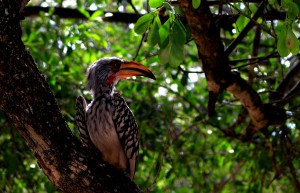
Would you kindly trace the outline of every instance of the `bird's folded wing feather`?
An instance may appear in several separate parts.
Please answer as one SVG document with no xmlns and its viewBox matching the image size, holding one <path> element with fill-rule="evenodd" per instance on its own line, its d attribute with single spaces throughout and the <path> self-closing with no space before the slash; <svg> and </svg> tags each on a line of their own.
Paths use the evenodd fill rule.
<svg viewBox="0 0 300 193">
<path fill-rule="evenodd" d="M 137 125 L 133 114 L 124 99 L 117 93 L 116 92 L 113 96 L 113 101 L 115 108 L 113 115 L 113 120 L 115 125 L 116 131 L 118 135 L 125 152 L 126 155 L 129 160 L 130 169 L 130 173 L 134 172 L 137 159 L 139 146 L 138 133 Z"/>
<path fill-rule="evenodd" d="M 89 133 L 87 128 L 86 115 L 86 109 L 87 105 L 85 100 L 83 96 L 78 96 L 76 100 L 76 122 L 79 130 L 80 136 L 80 138 L 84 146 L 89 147 L 94 147 L 92 142 L 90 139 Z"/>
</svg>

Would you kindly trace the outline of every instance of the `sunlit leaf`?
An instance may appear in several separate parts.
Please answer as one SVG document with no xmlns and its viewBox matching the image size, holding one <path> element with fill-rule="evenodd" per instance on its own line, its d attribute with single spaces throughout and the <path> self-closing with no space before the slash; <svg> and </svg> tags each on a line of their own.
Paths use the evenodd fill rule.
<svg viewBox="0 0 300 193">
<path fill-rule="evenodd" d="M 155 15 L 154 11 L 144 15 L 139 18 L 134 27 L 134 31 L 138 34 L 141 34 L 145 32 L 149 27 L 151 23 L 152 22 Z"/>
<path fill-rule="evenodd" d="M 249 22 L 251 20 L 243 15 L 240 15 L 237 20 L 235 24 L 236 24 L 236 27 L 239 32 L 244 29 L 244 28 Z"/>
<path fill-rule="evenodd" d="M 149 6 L 152 8 L 156 8 L 162 6 L 162 5 L 164 1 L 165 0 L 149 0 Z"/>
<path fill-rule="evenodd" d="M 91 15 L 90 20 L 93 20 L 101 16 L 102 14 L 103 16 L 103 11 L 102 10 L 98 10 L 96 11 Z"/>
<path fill-rule="evenodd" d="M 55 10 L 55 9 L 56 8 L 52 7 L 50 8 L 49 9 L 48 14 L 50 15 L 54 15 L 53 14 Z"/>
<path fill-rule="evenodd" d="M 89 12 L 85 9 L 81 7 L 77 9 L 79 10 L 78 11 L 86 17 L 86 18 L 90 18 L 90 16 Z"/>
</svg>

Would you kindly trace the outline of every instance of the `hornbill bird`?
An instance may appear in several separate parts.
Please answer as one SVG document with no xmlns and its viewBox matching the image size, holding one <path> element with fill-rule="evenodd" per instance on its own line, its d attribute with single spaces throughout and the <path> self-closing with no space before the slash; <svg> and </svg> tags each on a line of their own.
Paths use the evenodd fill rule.
<svg viewBox="0 0 300 193">
<path fill-rule="evenodd" d="M 87 88 L 92 92 L 92 101 L 88 106 L 83 96 L 78 96 L 76 103 L 76 120 L 79 130 L 81 140 L 84 146 L 94 147 L 99 150 L 103 159 L 117 168 L 124 170 L 132 180 L 135 172 L 139 146 L 138 133 L 137 125 L 134 118 L 133 114 L 123 98 L 119 93 L 114 92 L 115 85 L 122 79 L 133 76 L 145 76 L 155 80 L 155 77 L 151 71 L 141 64 L 134 61 L 127 61 L 114 57 L 100 59 L 90 66 L 87 72 Z"/>
</svg>

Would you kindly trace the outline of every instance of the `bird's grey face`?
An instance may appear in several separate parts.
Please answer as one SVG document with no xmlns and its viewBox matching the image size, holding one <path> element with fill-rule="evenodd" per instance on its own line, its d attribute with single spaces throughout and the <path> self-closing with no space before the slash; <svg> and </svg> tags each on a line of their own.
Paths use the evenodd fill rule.
<svg viewBox="0 0 300 193">
<path fill-rule="evenodd" d="M 109 58 L 104 58 L 97 61 L 88 69 L 87 74 L 87 88 L 93 92 L 107 92 L 108 90 L 112 90 L 119 80 L 132 76 L 145 76 L 150 78 L 155 79 L 155 77 L 150 70 L 141 64 L 133 61 L 128 61 L 120 59 L 115 57 Z"/>
<path fill-rule="evenodd" d="M 110 76 L 119 71 L 120 66 L 122 62 L 122 60 L 118 58 L 105 58 L 97 60 L 93 65 L 91 65 L 87 71 L 87 88 L 90 90 L 96 90 L 97 86 L 99 86 L 103 84 L 109 84 L 108 80 Z"/>
</svg>

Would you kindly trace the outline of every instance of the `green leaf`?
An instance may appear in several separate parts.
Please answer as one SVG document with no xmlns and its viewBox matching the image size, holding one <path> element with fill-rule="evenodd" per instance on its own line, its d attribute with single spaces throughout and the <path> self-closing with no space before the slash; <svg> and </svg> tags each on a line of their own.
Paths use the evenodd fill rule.
<svg viewBox="0 0 300 193">
<path fill-rule="evenodd" d="M 170 26 L 170 19 L 168 19 L 159 29 L 159 34 L 160 38 L 159 45 L 161 49 L 166 47 L 169 42 Z"/>
<path fill-rule="evenodd" d="M 88 11 L 83 8 L 78 8 L 78 11 L 82 14 L 87 18 L 89 19 L 90 17 L 90 15 Z"/>
<path fill-rule="evenodd" d="M 295 4 L 296 3 L 298 7 L 299 10 L 300 8 L 300 0 L 296 0 Z"/>
<path fill-rule="evenodd" d="M 239 30 L 239 32 L 244 29 L 245 26 L 249 23 L 250 19 L 242 15 L 240 15 L 237 20 L 236 23 L 236 28 L 238 32 Z"/>
<path fill-rule="evenodd" d="M 153 20 L 153 19 L 155 15 L 154 11 L 144 15 L 139 18 L 134 27 L 134 31 L 138 34 L 141 34 L 145 32 L 148 28 Z"/>
<path fill-rule="evenodd" d="M 165 0 L 149 0 L 149 6 L 152 8 L 156 8 L 162 6 L 162 5 L 164 1 Z"/>
<path fill-rule="evenodd" d="M 182 77 L 181 81 L 180 81 L 183 86 L 186 86 L 188 82 L 188 77 L 185 73 Z"/>
<path fill-rule="evenodd" d="M 148 41 L 149 45 L 153 46 L 160 42 L 159 28 L 161 27 L 161 24 L 159 16 L 157 15 L 154 20 L 152 25 L 149 31 L 147 43 Z"/>
<path fill-rule="evenodd" d="M 159 55 L 160 63 L 165 64 L 169 63 L 171 65 L 175 67 L 179 65 L 181 62 L 183 58 L 184 45 L 179 45 L 174 42 L 174 40 L 172 43 L 171 39 L 175 40 L 174 39 L 176 38 L 170 38 L 170 42 L 169 43 L 165 48 L 161 49 Z"/>
<path fill-rule="evenodd" d="M 286 43 L 286 37 L 287 31 L 285 27 L 283 27 L 279 35 L 277 44 L 277 48 L 278 52 L 281 57 L 286 57 L 289 53 Z"/>
<path fill-rule="evenodd" d="M 50 15 L 54 15 L 53 14 L 55 10 L 55 9 L 56 8 L 52 7 L 50 8 L 49 9 L 48 14 Z"/>
<path fill-rule="evenodd" d="M 294 55 L 296 55 L 299 51 L 299 41 L 293 32 L 291 28 L 289 28 L 287 29 L 286 40 L 286 44 L 289 51 Z"/>
<path fill-rule="evenodd" d="M 95 39 L 96 41 L 100 41 L 101 39 L 101 38 L 98 34 L 87 32 L 89 31 L 85 31 L 84 34 L 88 37 Z"/>
<path fill-rule="evenodd" d="M 81 0 L 76 0 L 77 6 L 77 7 L 81 7 L 82 5 L 82 4 Z"/>
<path fill-rule="evenodd" d="M 186 33 L 184 29 L 184 27 L 180 20 L 178 19 L 176 19 L 174 23 L 174 25 L 172 29 L 172 37 L 175 44 L 180 45 L 184 45 L 186 40 Z"/>
<path fill-rule="evenodd" d="M 282 5 L 283 7 L 288 9 L 287 13 L 287 17 L 290 19 L 294 20 L 297 16 L 299 12 L 299 8 L 298 8 L 297 4 L 291 1 L 283 1 L 283 5 Z"/>
<path fill-rule="evenodd" d="M 166 9 L 172 11 L 173 10 L 172 6 L 167 2 L 164 2 L 163 5 Z"/>
<path fill-rule="evenodd" d="M 170 60 L 170 64 L 175 67 L 176 67 L 181 64 L 182 60 L 183 60 L 184 52 L 184 44 L 180 45 L 181 44 L 177 44 L 173 42 L 172 45 L 171 53 L 172 53 Z"/>
<path fill-rule="evenodd" d="M 277 0 L 269 0 L 268 3 L 273 6 L 276 6 L 274 5 L 278 4 Z"/>
<path fill-rule="evenodd" d="M 161 64 L 166 64 L 170 61 L 169 60 L 171 53 L 171 43 L 169 43 L 165 48 L 161 49 L 159 55 L 159 59 Z"/>
<path fill-rule="evenodd" d="M 174 21 L 172 29 L 169 37 L 169 41 L 166 47 L 164 47 L 161 51 L 159 55 L 161 63 L 164 64 L 168 63 L 173 66 L 177 66 L 182 62 L 184 54 L 184 46 L 186 39 L 186 34 L 184 28 L 184 27 L 180 21 L 178 19 Z"/>
<path fill-rule="evenodd" d="M 102 15 L 103 15 L 103 11 L 101 10 L 97 10 L 99 11 L 96 11 L 91 15 L 90 20 L 93 20 Z"/>
<path fill-rule="evenodd" d="M 196 9 L 200 6 L 201 2 L 201 0 L 192 0 L 192 5 L 194 9 Z"/>
</svg>

